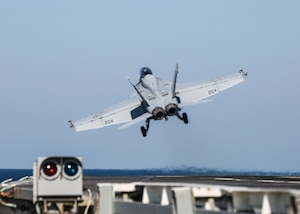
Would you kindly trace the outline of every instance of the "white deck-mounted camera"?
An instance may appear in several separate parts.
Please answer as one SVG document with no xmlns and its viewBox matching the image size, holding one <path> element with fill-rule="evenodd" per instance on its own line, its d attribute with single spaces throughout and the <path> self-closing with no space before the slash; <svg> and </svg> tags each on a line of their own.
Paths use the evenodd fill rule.
<svg viewBox="0 0 300 214">
<path fill-rule="evenodd" d="M 33 188 L 34 186 L 33 201 L 36 202 L 43 202 L 43 211 L 47 210 L 48 204 L 59 204 L 58 207 L 62 207 L 61 204 L 70 204 L 74 207 L 71 209 L 76 209 L 77 203 L 82 198 L 83 188 L 83 177 L 82 158 L 78 157 L 52 156 L 54 157 L 39 157 L 33 166 L 33 171 L 34 181 Z"/>
</svg>

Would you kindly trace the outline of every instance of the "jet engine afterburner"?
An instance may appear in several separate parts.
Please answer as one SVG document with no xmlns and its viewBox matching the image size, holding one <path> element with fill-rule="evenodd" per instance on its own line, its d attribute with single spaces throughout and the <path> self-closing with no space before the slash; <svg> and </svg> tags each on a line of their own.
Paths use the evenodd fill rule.
<svg viewBox="0 0 300 214">
<path fill-rule="evenodd" d="M 172 103 L 168 104 L 165 108 L 165 110 L 168 116 L 173 116 L 177 114 L 178 112 L 178 106 L 176 104 Z"/>
<path fill-rule="evenodd" d="M 165 110 L 164 109 L 160 107 L 157 107 L 153 109 L 152 114 L 155 118 L 155 119 L 160 120 L 164 118 L 165 118 L 166 114 Z"/>
</svg>

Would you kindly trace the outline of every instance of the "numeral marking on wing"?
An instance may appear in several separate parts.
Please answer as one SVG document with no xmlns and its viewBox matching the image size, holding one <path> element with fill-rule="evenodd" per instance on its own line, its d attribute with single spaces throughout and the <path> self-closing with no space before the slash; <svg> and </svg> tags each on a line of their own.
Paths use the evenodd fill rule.
<svg viewBox="0 0 300 214">
<path fill-rule="evenodd" d="M 212 90 L 208 90 L 208 95 L 211 95 L 217 93 L 217 89 L 210 89 Z"/>
<path fill-rule="evenodd" d="M 110 125 L 114 123 L 114 120 L 112 119 L 107 119 L 109 120 L 104 120 L 104 125 Z"/>
</svg>

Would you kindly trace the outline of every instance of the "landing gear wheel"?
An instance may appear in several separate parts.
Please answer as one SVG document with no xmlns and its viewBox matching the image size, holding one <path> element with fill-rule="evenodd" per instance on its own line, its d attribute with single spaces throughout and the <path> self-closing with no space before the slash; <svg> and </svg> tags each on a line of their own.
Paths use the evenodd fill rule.
<svg viewBox="0 0 300 214">
<path fill-rule="evenodd" d="M 186 113 L 183 113 L 182 116 L 183 120 L 185 124 L 188 124 L 188 117 Z"/>
<path fill-rule="evenodd" d="M 143 137 L 146 137 L 147 135 L 147 131 L 145 127 L 143 126 L 141 126 L 141 130 Z"/>
</svg>

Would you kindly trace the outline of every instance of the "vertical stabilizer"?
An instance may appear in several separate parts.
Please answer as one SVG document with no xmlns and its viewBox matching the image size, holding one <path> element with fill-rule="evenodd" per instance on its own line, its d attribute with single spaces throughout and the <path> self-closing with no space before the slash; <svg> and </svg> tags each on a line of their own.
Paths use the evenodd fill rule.
<svg viewBox="0 0 300 214">
<path fill-rule="evenodd" d="M 145 112 L 148 106 L 149 107 L 150 106 L 146 100 L 142 95 L 138 89 L 136 87 L 131 81 L 128 77 L 127 78 L 129 82 L 133 87 L 139 96 L 141 97 L 142 101 L 142 107 L 143 105 Z"/>
<path fill-rule="evenodd" d="M 179 68 L 177 63 L 176 65 L 175 72 L 173 81 L 172 86 L 172 98 L 175 98 L 176 96 L 176 89 L 177 75 L 179 71 Z"/>
</svg>

